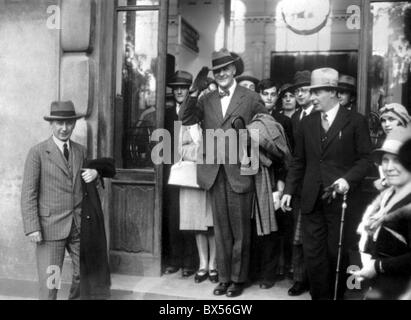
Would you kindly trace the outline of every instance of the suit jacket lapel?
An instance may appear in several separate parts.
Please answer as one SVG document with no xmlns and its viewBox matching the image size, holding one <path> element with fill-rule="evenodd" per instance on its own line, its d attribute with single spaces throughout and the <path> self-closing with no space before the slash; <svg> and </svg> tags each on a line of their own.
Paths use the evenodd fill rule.
<svg viewBox="0 0 411 320">
<path fill-rule="evenodd" d="M 338 135 L 340 135 L 342 129 L 349 121 L 349 113 L 346 109 L 341 106 L 340 106 L 335 119 L 334 120 L 328 132 L 328 138 L 324 146 L 323 152 L 325 151 L 330 144 L 336 137 Z"/>
<path fill-rule="evenodd" d="M 231 100 L 227 110 L 224 118 L 223 123 L 228 119 L 229 119 L 231 114 L 237 109 L 241 102 L 243 96 L 242 87 L 241 88 L 238 84 L 233 94 L 233 96 Z"/>
<path fill-rule="evenodd" d="M 320 113 L 314 115 L 312 121 L 313 121 L 313 125 L 312 132 L 314 141 L 315 149 L 318 155 L 321 155 L 321 122 Z"/>
<path fill-rule="evenodd" d="M 221 102 L 218 92 L 218 90 L 215 90 L 214 92 L 210 94 L 210 98 L 211 104 L 213 107 L 213 112 L 217 119 L 219 124 L 222 124 L 223 120 L 223 118 Z"/>
<path fill-rule="evenodd" d="M 48 141 L 47 151 L 49 155 L 50 160 L 54 163 L 68 176 L 70 176 L 70 174 L 67 166 L 64 162 L 64 160 L 60 150 L 53 140 L 52 136 Z"/>
</svg>

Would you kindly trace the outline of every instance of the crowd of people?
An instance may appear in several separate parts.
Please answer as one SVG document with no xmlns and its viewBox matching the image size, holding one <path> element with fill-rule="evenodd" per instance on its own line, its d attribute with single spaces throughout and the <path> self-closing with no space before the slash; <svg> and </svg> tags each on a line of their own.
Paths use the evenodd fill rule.
<svg viewBox="0 0 411 320">
<path fill-rule="evenodd" d="M 386 136 L 382 145 L 373 151 L 366 118 L 356 111 L 356 79 L 331 68 L 297 71 L 291 83 L 280 84 L 270 79 L 260 79 L 244 74 L 244 65 L 240 57 L 222 49 L 212 53 L 211 68 L 203 67 L 195 78 L 188 71 L 178 70 L 168 82 L 173 94 L 174 106 L 165 109 L 165 127 L 176 141 L 171 144 L 172 164 L 165 164 L 163 228 L 165 274 L 172 274 L 182 270 L 182 276 L 187 278 L 193 275 L 196 284 L 207 280 L 217 284 L 213 292 L 216 296 L 239 297 L 248 284 L 257 283 L 262 290 L 268 290 L 286 276 L 294 281 L 287 293 L 292 297 L 309 291 L 313 299 L 344 299 L 347 288 L 347 278 L 353 276 L 364 285 L 363 295 L 367 299 L 408 299 L 411 293 L 411 118 L 406 107 L 398 103 L 387 104 L 379 110 L 381 125 Z M 110 280 L 104 223 L 98 189 L 105 184 L 97 178 L 115 176 L 115 167 L 113 159 L 87 160 L 85 147 L 70 140 L 77 121 L 80 117 L 71 101 L 54 101 L 50 107 L 50 114 L 43 118 L 50 123 L 52 136 L 31 149 L 26 160 L 23 178 L 21 205 L 25 235 L 35 244 L 41 299 L 56 299 L 66 249 L 70 253 L 73 264 L 73 277 L 70 299 L 107 299 L 110 295 Z M 222 133 L 233 132 L 238 138 L 247 130 L 252 133 L 245 140 L 235 139 L 239 157 L 232 162 L 230 151 L 232 140 L 226 137 L 214 148 L 204 148 L 207 129 Z M 374 182 L 377 198 L 362 212 L 360 184 L 373 168 L 379 175 Z M 359 253 L 361 262 L 357 269 L 350 268 L 350 250 Z M 253 144 L 258 146 L 258 167 L 252 167 Z"/>
<path fill-rule="evenodd" d="M 388 104 L 379 110 L 381 125 L 387 137 L 381 148 L 373 150 L 366 118 L 357 112 L 356 99 L 357 82 L 355 78 L 331 68 L 297 71 L 291 83 L 278 83 L 270 79 L 260 79 L 244 74 L 244 64 L 238 56 L 224 49 L 212 53 L 212 68 L 204 67 L 194 80 L 190 73 L 179 69 L 168 83 L 175 101 L 175 107 L 166 109 L 166 129 L 173 130 L 175 121 L 181 121 L 179 151 L 173 165 L 167 166 L 164 210 L 166 254 L 165 274 L 176 273 L 181 267 L 183 278 L 193 274 L 196 284 L 208 280 L 218 284 L 213 291 L 214 295 L 239 296 L 249 284 L 258 283 L 261 289 L 268 290 L 287 276 L 294 281 L 288 293 L 291 297 L 309 291 L 313 299 L 344 299 L 350 261 L 349 251 L 361 252 L 361 265 L 353 275 L 370 289 L 361 292 L 368 299 L 399 298 L 409 284 L 411 259 L 411 209 L 409 198 L 411 194 L 409 115 L 405 107 L 397 103 Z M 198 162 L 207 158 L 209 150 L 200 148 L 205 135 L 201 133 L 208 129 L 223 130 L 259 129 L 259 170 L 254 176 L 242 174 L 241 158 L 233 165 L 225 154 L 224 163 L 218 162 L 215 154 L 211 155 L 212 163 Z M 359 187 L 364 178 L 378 168 L 380 176 L 374 183 L 376 192 L 381 193 L 364 213 L 358 199 Z M 179 172 L 183 177 L 179 183 L 172 176 Z M 228 150 L 229 140 L 223 147 Z"/>
</svg>

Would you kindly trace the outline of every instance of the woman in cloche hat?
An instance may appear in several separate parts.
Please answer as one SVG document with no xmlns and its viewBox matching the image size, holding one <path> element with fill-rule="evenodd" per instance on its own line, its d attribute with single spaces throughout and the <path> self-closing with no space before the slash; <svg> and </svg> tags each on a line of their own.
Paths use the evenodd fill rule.
<svg viewBox="0 0 411 320">
<path fill-rule="evenodd" d="M 403 294 L 411 280 L 411 167 L 408 159 L 404 161 L 404 154 L 410 154 L 411 128 L 398 127 L 389 133 L 382 147 L 374 152 L 374 157 L 381 165 L 389 187 L 381 192 L 380 194 L 367 209 L 358 230 L 361 235 L 359 246 L 363 268 L 353 274 L 359 279 L 370 279 L 370 288 L 365 298 L 370 300 L 391 299 L 397 299 Z"/>
</svg>

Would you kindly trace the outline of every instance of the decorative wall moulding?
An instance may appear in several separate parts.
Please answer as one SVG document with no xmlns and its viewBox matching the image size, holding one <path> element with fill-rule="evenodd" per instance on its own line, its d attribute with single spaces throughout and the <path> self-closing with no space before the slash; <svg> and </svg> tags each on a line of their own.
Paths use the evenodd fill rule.
<svg viewBox="0 0 411 320">
<path fill-rule="evenodd" d="M 61 61 L 60 86 L 60 96 L 61 100 L 72 100 L 76 107 L 79 113 L 84 114 L 88 117 L 91 115 L 94 103 L 94 92 L 95 70 L 93 61 L 84 53 L 75 53 L 73 54 L 63 54 Z"/>
<path fill-rule="evenodd" d="M 95 0 L 61 0 L 61 24 L 62 28 L 61 33 L 61 47 L 64 52 L 91 52 L 95 35 L 96 19 L 96 5 Z"/>
</svg>

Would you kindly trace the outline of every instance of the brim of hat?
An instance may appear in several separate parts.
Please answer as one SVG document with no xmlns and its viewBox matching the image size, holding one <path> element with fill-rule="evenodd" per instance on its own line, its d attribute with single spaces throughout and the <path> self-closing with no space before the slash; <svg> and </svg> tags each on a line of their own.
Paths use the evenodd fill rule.
<svg viewBox="0 0 411 320">
<path fill-rule="evenodd" d="M 310 86 L 310 82 L 306 82 L 308 83 L 303 83 L 291 85 L 287 90 L 290 91 L 294 91 L 298 88 L 304 87 L 308 87 Z"/>
<path fill-rule="evenodd" d="M 231 64 L 233 64 L 239 61 L 240 59 L 240 57 L 236 58 L 234 58 L 234 60 L 218 65 L 214 67 L 209 68 L 210 71 L 214 71 L 222 68 Z"/>
<path fill-rule="evenodd" d="M 288 92 L 292 93 L 294 96 L 294 91 L 295 89 L 291 86 L 289 87 L 285 88 L 287 89 L 280 90 L 279 94 L 278 95 L 280 99 L 283 95 L 284 96 L 285 93 Z"/>
<path fill-rule="evenodd" d="M 166 85 L 170 87 L 177 86 L 185 86 L 189 87 L 191 86 L 191 82 L 190 84 L 186 82 L 171 82 Z"/>
<path fill-rule="evenodd" d="M 345 86 L 339 85 L 338 88 L 340 90 L 354 92 L 358 91 L 357 90 L 357 88 L 353 86 L 348 86 L 350 85 Z"/>
<path fill-rule="evenodd" d="M 338 88 L 338 86 L 324 85 L 316 85 L 312 86 L 308 86 L 310 90 L 315 89 L 321 89 L 319 88 L 328 89 L 333 89 L 337 90 Z"/>
<path fill-rule="evenodd" d="M 395 155 L 398 155 L 399 151 L 400 146 L 401 148 L 401 143 L 397 142 L 391 142 L 391 144 L 387 146 L 387 142 L 384 142 L 385 146 L 382 147 L 374 150 L 375 151 L 372 151 L 371 155 L 374 161 L 374 162 L 379 163 L 381 162 L 381 158 L 383 154 L 387 153 Z"/>
<path fill-rule="evenodd" d="M 85 115 L 78 115 L 74 116 L 67 117 L 59 116 L 43 116 L 44 120 L 49 121 L 53 121 L 58 120 L 56 121 L 67 120 L 77 120 L 81 118 L 85 117 Z"/>
</svg>

